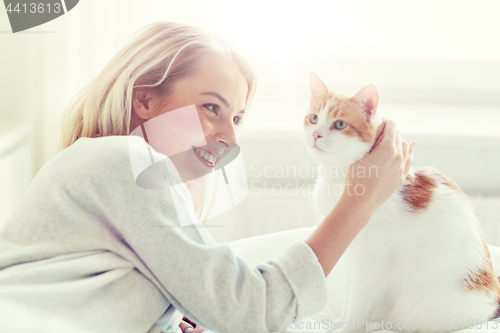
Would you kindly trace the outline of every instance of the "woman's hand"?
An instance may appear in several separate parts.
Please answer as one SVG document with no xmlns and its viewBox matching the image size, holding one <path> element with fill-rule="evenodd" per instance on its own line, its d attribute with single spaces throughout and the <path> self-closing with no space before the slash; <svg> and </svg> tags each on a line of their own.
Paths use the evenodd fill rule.
<svg viewBox="0 0 500 333">
<path fill-rule="evenodd" d="M 347 177 L 344 195 L 356 197 L 356 201 L 360 201 L 365 204 L 365 208 L 373 212 L 395 192 L 403 183 L 407 176 L 412 165 L 415 142 L 409 144 L 403 140 L 401 138 L 394 122 L 390 120 L 384 120 L 377 130 L 377 140 L 369 153 L 350 167 Z"/>
<path fill-rule="evenodd" d="M 200 333 L 206 331 L 206 329 L 198 325 L 195 325 L 195 327 L 190 323 L 193 323 L 186 318 L 184 316 L 179 325 L 180 328 L 183 333 Z"/>
</svg>

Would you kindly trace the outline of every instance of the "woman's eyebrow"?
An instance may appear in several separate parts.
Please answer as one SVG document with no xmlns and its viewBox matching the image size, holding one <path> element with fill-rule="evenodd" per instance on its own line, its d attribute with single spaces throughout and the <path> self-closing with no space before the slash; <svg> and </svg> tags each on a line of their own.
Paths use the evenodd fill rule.
<svg viewBox="0 0 500 333">
<path fill-rule="evenodd" d="M 229 108 L 229 103 L 219 94 L 215 92 L 203 92 L 205 93 L 200 93 L 200 95 L 211 95 L 219 99 L 226 107 L 227 108 Z"/>
</svg>

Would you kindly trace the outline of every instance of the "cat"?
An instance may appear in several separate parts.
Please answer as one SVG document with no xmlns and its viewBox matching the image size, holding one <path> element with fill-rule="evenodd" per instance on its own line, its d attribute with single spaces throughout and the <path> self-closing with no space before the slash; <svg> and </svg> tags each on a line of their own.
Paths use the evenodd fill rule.
<svg viewBox="0 0 500 333">
<path fill-rule="evenodd" d="M 403 332 L 442 332 L 461 329 L 500 316 L 500 285 L 494 273 L 489 252 L 478 221 L 466 194 L 452 181 L 431 167 L 414 167 L 400 188 L 385 202 L 377 210 L 363 230 L 358 234 L 343 255 L 346 269 L 346 296 L 343 310 L 335 327 L 347 332 L 366 332 L 382 328 Z M 304 119 L 304 131 L 307 145 L 311 155 L 319 165 L 315 194 L 315 200 L 319 213 L 324 217 L 333 209 L 343 191 L 347 190 L 345 172 L 351 164 L 363 157 L 374 145 L 377 127 L 384 121 L 378 110 L 379 94 L 375 85 L 368 85 L 351 97 L 331 92 L 316 74 L 310 73 L 311 97 L 310 108 Z M 363 171 L 366 176 L 377 176 L 372 168 Z M 352 193 L 362 194 L 362 189 L 350 189 Z"/>
</svg>

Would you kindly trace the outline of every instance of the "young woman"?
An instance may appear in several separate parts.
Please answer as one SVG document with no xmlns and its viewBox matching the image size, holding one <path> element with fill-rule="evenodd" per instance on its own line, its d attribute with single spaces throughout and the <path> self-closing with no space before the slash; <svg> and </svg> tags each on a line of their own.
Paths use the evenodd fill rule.
<svg viewBox="0 0 500 333">
<path fill-rule="evenodd" d="M 183 331 L 190 331 L 190 325 L 180 321 L 182 314 L 199 325 L 195 331 L 203 331 L 203 326 L 218 332 L 281 332 L 294 318 L 299 319 L 322 310 L 326 303 L 325 279 L 351 241 L 367 223 L 374 212 L 403 182 L 412 163 L 413 146 L 401 140 L 393 122 L 387 121 L 379 131 L 382 140 L 364 160 L 379 168 L 378 178 L 358 178 L 351 173 L 348 180 L 354 184 L 363 182 L 365 193 L 361 196 L 345 195 L 307 241 L 294 243 L 281 254 L 253 268 L 235 255 L 227 244 L 217 244 L 201 225 L 179 228 L 170 190 L 145 189 L 136 185 L 131 168 L 129 152 L 129 134 L 147 121 L 181 107 L 195 105 L 204 136 L 211 149 L 194 146 L 175 165 L 175 169 L 194 195 L 192 180 L 206 172 L 207 162 L 216 160 L 230 144 L 237 144 L 236 130 L 249 106 L 255 87 L 255 77 L 244 60 L 219 39 L 191 26 L 173 23 L 155 23 L 145 29 L 113 59 L 98 77 L 78 95 L 67 111 L 62 133 L 62 150 L 38 172 L 17 211 L 0 230 L 0 300 L 11 304 L 29 318 L 50 318 L 51 322 L 37 321 L 37 332 L 45 332 L 53 321 L 72 325 L 82 332 L 147 332 L 174 331 L 179 324 Z M 195 212 L 201 212 L 202 201 L 193 195 Z"/>
</svg>

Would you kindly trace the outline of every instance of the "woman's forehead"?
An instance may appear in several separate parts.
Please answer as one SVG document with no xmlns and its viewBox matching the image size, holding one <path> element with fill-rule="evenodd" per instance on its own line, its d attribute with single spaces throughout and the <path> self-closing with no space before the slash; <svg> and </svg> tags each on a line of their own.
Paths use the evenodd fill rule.
<svg viewBox="0 0 500 333">
<path fill-rule="evenodd" d="M 221 96 L 229 103 L 230 107 L 241 109 L 245 107 L 246 98 L 248 93 L 248 85 L 245 78 L 235 66 L 226 60 L 219 57 L 208 57 L 201 60 L 193 74 L 186 78 L 183 83 L 183 89 L 188 89 L 195 94 L 205 94 L 208 92 L 212 92 Z"/>
</svg>

